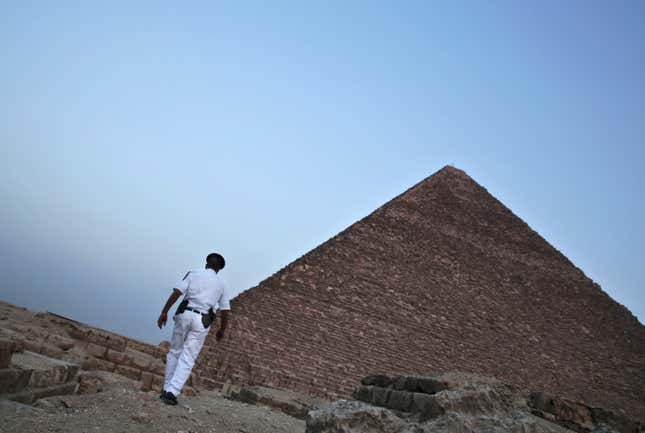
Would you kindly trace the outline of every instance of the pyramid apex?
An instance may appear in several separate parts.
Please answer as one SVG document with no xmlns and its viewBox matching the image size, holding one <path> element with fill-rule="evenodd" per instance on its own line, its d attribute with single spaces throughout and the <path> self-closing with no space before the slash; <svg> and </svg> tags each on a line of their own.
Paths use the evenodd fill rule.
<svg viewBox="0 0 645 433">
<path fill-rule="evenodd" d="M 454 166 L 450 165 L 446 165 L 435 173 L 436 174 L 440 174 L 462 176 L 470 177 L 465 171 Z"/>
<path fill-rule="evenodd" d="M 462 185 L 466 184 L 475 185 L 480 185 L 463 170 L 451 165 L 447 165 L 427 177 L 400 195 L 404 196 L 410 193 L 418 193 L 419 190 L 424 190 L 438 183 L 444 183 L 450 185 Z"/>
</svg>

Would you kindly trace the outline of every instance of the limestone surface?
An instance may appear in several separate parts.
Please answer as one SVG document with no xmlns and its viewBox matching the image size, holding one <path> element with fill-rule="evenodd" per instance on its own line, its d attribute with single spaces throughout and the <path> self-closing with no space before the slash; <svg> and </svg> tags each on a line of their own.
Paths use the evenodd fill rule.
<svg viewBox="0 0 645 433">
<path fill-rule="evenodd" d="M 614 413 L 587 407 L 579 403 L 537 393 L 527 395 L 516 388 L 495 379 L 458 372 L 449 372 L 422 376 L 403 376 L 396 378 L 373 376 L 365 378 L 355 392 L 357 401 L 340 400 L 326 407 L 310 412 L 307 421 L 307 433 L 427 433 L 433 432 L 452 433 L 511 433 L 640 433 L 645 426 Z"/>
</svg>

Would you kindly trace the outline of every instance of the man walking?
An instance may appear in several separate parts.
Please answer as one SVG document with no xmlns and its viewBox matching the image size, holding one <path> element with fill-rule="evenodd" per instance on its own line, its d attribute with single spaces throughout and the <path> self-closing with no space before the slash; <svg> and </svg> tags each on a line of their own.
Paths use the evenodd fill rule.
<svg viewBox="0 0 645 433">
<path fill-rule="evenodd" d="M 225 265 L 225 260 L 220 254 L 212 253 L 207 256 L 205 270 L 189 271 L 182 280 L 178 282 L 168 299 L 158 319 L 157 324 L 160 329 L 166 324 L 168 311 L 180 296 L 184 294 L 184 299 L 180 304 L 174 316 L 174 326 L 171 344 L 166 360 L 165 376 L 164 385 L 160 398 L 165 404 L 177 405 L 177 398 L 189 376 L 214 319 L 216 309 L 221 311 L 221 325 L 216 334 L 216 340 L 220 341 L 223 337 L 227 326 L 230 307 L 229 297 L 223 283 L 217 274 Z"/>
</svg>

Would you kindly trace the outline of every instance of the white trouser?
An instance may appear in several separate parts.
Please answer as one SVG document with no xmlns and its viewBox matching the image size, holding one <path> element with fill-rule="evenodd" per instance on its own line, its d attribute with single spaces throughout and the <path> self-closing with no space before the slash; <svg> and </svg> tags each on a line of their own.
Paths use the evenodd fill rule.
<svg viewBox="0 0 645 433">
<path fill-rule="evenodd" d="M 204 328 L 201 320 L 202 316 L 191 311 L 186 311 L 182 313 L 174 316 L 174 326 L 171 344 L 166 360 L 164 390 L 178 396 L 181 390 L 189 376 L 210 328 Z"/>
</svg>

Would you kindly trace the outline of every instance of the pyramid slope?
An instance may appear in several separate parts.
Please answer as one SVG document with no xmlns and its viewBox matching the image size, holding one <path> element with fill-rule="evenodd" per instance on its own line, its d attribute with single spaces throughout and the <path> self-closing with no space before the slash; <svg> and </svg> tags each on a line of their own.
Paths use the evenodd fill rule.
<svg viewBox="0 0 645 433">
<path fill-rule="evenodd" d="M 445 167 L 234 300 L 234 319 L 229 339 L 203 361 L 210 375 L 219 380 L 227 379 L 283 387 L 321 395 L 347 397 L 361 376 L 378 373 L 395 374 L 459 369 L 494 376 L 527 389 L 548 391 L 612 409 L 624 409 L 634 417 L 645 412 L 645 329 L 625 307 L 616 303 L 571 262 L 460 169 Z"/>
</svg>

